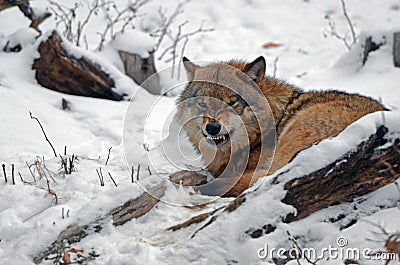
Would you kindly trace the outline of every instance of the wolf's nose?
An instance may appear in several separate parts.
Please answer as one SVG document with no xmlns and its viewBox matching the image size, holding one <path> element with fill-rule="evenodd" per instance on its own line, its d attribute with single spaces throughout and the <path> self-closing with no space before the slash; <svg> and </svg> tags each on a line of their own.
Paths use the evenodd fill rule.
<svg viewBox="0 0 400 265">
<path fill-rule="evenodd" d="M 213 136 L 218 135 L 221 130 L 221 125 L 219 123 L 213 122 L 212 123 L 208 123 L 206 126 L 206 129 L 207 133 Z"/>
</svg>

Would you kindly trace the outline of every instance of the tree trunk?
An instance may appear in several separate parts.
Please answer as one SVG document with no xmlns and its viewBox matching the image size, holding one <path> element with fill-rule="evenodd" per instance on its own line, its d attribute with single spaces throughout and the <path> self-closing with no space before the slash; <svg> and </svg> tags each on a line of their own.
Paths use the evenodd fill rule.
<svg viewBox="0 0 400 265">
<path fill-rule="evenodd" d="M 120 57 L 124 65 L 125 73 L 135 81 L 138 85 L 142 85 L 147 91 L 153 94 L 157 95 L 161 94 L 161 89 L 159 81 L 159 77 L 156 70 L 154 62 L 154 53 L 150 52 L 148 58 L 141 58 L 138 54 L 134 54 L 123 51 L 119 51 Z M 147 79 L 152 76 L 148 81 Z"/>
<path fill-rule="evenodd" d="M 121 101 L 124 95 L 119 94 L 112 90 L 115 84 L 108 74 L 102 71 L 100 66 L 84 57 L 78 58 L 68 52 L 63 45 L 63 41 L 55 30 L 50 37 L 39 45 L 40 58 L 34 61 L 33 67 L 36 71 L 36 79 L 40 85 L 49 89 L 67 94 L 90 97 L 100 98 Z"/>
</svg>

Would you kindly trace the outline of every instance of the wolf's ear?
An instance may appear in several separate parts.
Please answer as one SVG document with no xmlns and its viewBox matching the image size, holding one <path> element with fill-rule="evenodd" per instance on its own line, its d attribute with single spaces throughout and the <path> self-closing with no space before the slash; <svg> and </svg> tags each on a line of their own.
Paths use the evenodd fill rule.
<svg viewBox="0 0 400 265">
<path fill-rule="evenodd" d="M 189 80 L 193 80 L 194 76 L 194 73 L 197 68 L 199 68 L 200 67 L 191 62 L 188 58 L 184 57 L 183 57 L 182 61 L 183 61 L 184 66 L 186 70 L 187 76 Z"/>
<path fill-rule="evenodd" d="M 244 71 L 253 81 L 257 83 L 261 81 L 264 78 L 266 69 L 266 64 L 265 60 L 263 56 L 260 56 L 252 62 L 246 65 Z"/>
</svg>

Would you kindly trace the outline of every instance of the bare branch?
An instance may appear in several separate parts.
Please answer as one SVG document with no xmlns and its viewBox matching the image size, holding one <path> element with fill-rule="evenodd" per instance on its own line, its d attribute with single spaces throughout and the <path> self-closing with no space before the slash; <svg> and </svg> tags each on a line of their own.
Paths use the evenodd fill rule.
<svg viewBox="0 0 400 265">
<path fill-rule="evenodd" d="M 43 127 L 38 118 L 34 117 L 30 111 L 29 110 L 30 118 L 36 120 L 38 123 L 45 137 L 45 140 L 48 142 L 52 149 L 55 156 L 56 158 L 57 156 L 57 154 L 52 144 L 48 138 L 45 132 Z"/>
<path fill-rule="evenodd" d="M 97 168 L 96 171 L 100 181 L 100 185 L 103 186 L 104 186 L 104 178 L 101 170 L 101 166 L 99 171 Z"/>
<path fill-rule="evenodd" d="M 12 184 L 15 185 L 15 181 L 14 172 L 15 168 L 14 170 L 14 164 L 12 164 Z"/>
<path fill-rule="evenodd" d="M 176 63 L 176 59 L 178 56 L 177 50 L 180 43 L 184 40 L 181 51 L 181 58 L 183 57 L 184 51 L 188 42 L 190 37 L 197 34 L 202 33 L 214 31 L 214 28 L 203 28 L 204 20 L 201 24 L 198 29 L 194 30 L 194 31 L 183 34 L 183 27 L 188 24 L 188 21 L 185 21 L 178 25 L 178 29 L 175 35 L 166 31 L 162 31 L 166 33 L 159 38 L 164 38 L 165 35 L 169 37 L 170 41 L 172 42 L 170 46 L 166 47 L 161 53 L 158 59 L 161 60 L 168 54 L 171 56 L 164 61 L 167 62 L 172 62 L 171 77 L 174 77 L 175 67 Z M 180 68 L 177 69 L 180 71 Z M 178 77 L 179 79 L 179 72 Z"/>
<path fill-rule="evenodd" d="M 277 71 L 277 63 L 279 59 L 279 57 L 277 57 L 274 59 L 273 70 L 273 77 L 276 77 Z"/>
<path fill-rule="evenodd" d="M 136 178 L 138 182 L 139 180 L 140 168 L 140 164 L 138 165 L 137 174 L 137 178 Z"/>
<path fill-rule="evenodd" d="M 116 188 L 117 186 L 117 184 L 111 174 L 108 172 L 108 174 L 110 178 L 115 186 Z"/>
<path fill-rule="evenodd" d="M 336 28 L 335 22 L 330 19 L 329 15 L 324 16 L 328 21 L 329 29 L 327 32 L 332 36 L 338 39 L 343 42 L 347 49 L 350 50 L 353 45 L 356 44 L 357 40 L 356 35 L 353 24 L 347 12 L 346 6 L 344 0 L 340 0 L 343 13 L 344 16 L 347 22 L 351 35 L 351 41 L 348 41 L 348 40 L 345 35 L 343 35 L 339 34 Z"/>
<path fill-rule="evenodd" d="M 110 147 L 108 151 L 108 154 L 107 159 L 105 163 L 106 167 L 107 166 L 110 156 L 110 154 L 112 147 Z"/>
<path fill-rule="evenodd" d="M 351 32 L 352 40 L 351 46 L 355 44 L 357 41 L 355 32 L 354 27 L 352 23 L 351 19 L 350 19 L 346 9 L 345 1 L 344 0 L 340 0 L 341 2 L 343 13 L 343 14 L 345 17 Z"/>
<path fill-rule="evenodd" d="M 5 183 L 7 183 L 7 177 L 5 168 L 5 164 L 2 164 L 3 173 L 4 175 Z"/>
</svg>

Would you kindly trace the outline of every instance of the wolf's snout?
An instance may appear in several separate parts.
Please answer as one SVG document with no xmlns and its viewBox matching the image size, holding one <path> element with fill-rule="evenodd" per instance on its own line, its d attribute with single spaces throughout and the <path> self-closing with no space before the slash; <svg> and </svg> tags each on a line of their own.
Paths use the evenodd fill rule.
<svg viewBox="0 0 400 265">
<path fill-rule="evenodd" d="M 211 122 L 206 125 L 206 132 L 210 135 L 215 136 L 219 134 L 221 130 L 221 126 L 220 123 L 216 122 Z"/>
</svg>

